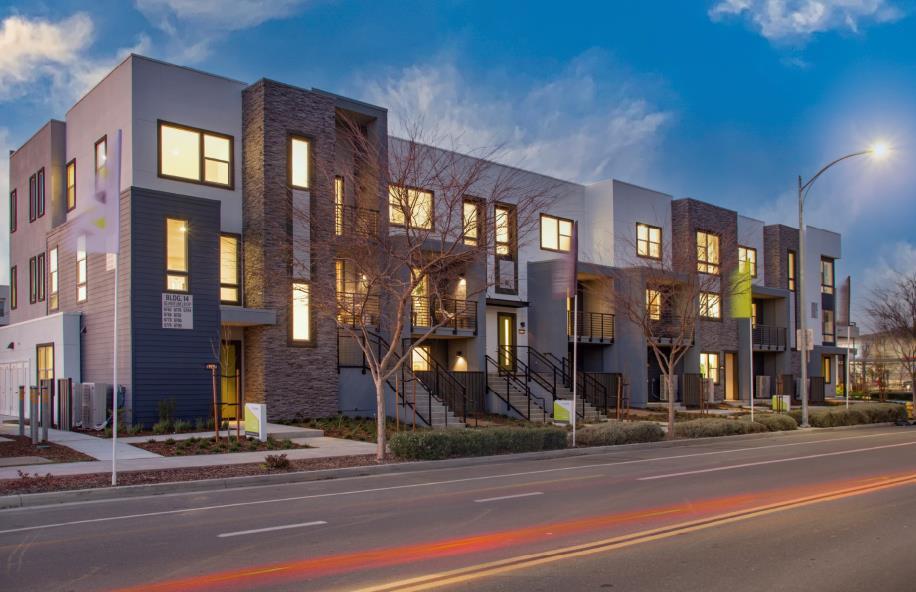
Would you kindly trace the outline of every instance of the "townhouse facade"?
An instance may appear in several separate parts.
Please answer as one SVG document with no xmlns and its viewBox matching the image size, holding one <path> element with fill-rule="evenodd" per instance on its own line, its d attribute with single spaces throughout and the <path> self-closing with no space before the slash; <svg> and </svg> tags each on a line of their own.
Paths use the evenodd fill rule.
<svg viewBox="0 0 916 592">
<path fill-rule="evenodd" d="M 357 121 L 382 162 L 401 140 L 388 136 L 386 109 L 333 94 L 262 79 L 252 84 L 131 55 L 67 112 L 65 121 L 50 121 L 10 156 L 10 262 L 9 325 L 0 329 L 0 413 L 15 414 L 18 387 L 66 377 L 77 383 L 112 384 L 114 363 L 129 422 L 149 424 L 158 420 L 161 405 L 173 405 L 179 418 L 212 417 L 212 364 L 217 364 L 220 416 L 234 419 L 241 401 L 266 403 L 270 419 L 374 414 L 374 390 L 361 360 L 332 317 L 313 313 L 313 302 L 336 296 L 320 292 L 318 279 L 336 278 L 337 299 L 352 291 L 352 273 L 326 248 L 336 230 L 318 222 L 346 209 L 338 234 L 347 232 L 346 224 L 369 213 L 373 224 L 387 225 L 399 212 L 388 211 L 389 186 L 383 177 L 357 187 L 345 186 L 334 173 L 355 167 L 352 146 L 343 140 L 344 121 Z M 737 266 L 752 274 L 754 320 L 732 319 L 724 292 L 710 296 L 679 370 L 684 396 L 701 377 L 713 381 L 715 400 L 739 402 L 794 390 L 803 356 L 795 348 L 797 315 L 809 314 L 815 346 L 809 357 L 809 373 L 829 396 L 842 380 L 845 351 L 835 345 L 840 323 L 849 323 L 848 300 L 835 280 L 841 237 L 809 226 L 807 261 L 797 262 L 798 230 L 759 221 L 699 200 L 683 199 L 616 180 L 582 184 L 515 170 L 530 183 L 549 183 L 557 197 L 540 213 L 533 239 L 500 246 L 481 266 L 448 272 L 449 297 L 434 302 L 420 291 L 413 300 L 405 340 L 416 339 L 441 311 L 448 311 L 450 322 L 433 332 L 406 364 L 414 379 L 410 398 L 394 383 L 388 413 L 432 425 L 462 425 L 470 412 L 504 413 L 535 421 L 549 420 L 554 398 L 569 398 L 574 374 L 583 400 L 582 417 L 596 419 L 608 414 L 609 400 L 622 393 L 635 408 L 663 401 L 659 370 L 641 329 L 618 311 L 610 289 L 623 273 L 637 273 L 646 260 L 663 260 L 685 248 L 708 275 L 724 277 Z M 98 179 L 106 174 L 117 130 L 121 131 L 118 257 L 87 248 L 79 218 L 91 205 Z M 552 286 L 569 249 L 573 226 L 578 227 L 578 312 Z M 480 216 L 497 236 L 513 236 L 511 213 L 498 204 Z M 809 302 L 797 302 L 795 284 L 801 264 L 809 280 Z M 577 372 L 571 372 L 573 334 L 578 344 Z M 117 347 L 114 335 L 114 306 L 118 307 Z"/>
</svg>

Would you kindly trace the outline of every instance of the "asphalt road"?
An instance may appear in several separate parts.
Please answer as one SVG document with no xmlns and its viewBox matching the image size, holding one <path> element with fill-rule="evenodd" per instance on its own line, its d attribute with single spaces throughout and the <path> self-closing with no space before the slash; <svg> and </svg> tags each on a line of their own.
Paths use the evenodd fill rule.
<svg viewBox="0 0 916 592">
<path fill-rule="evenodd" d="M 0 511 L 0 590 L 427 590 L 763 590 L 915 590 L 916 579 L 916 428 L 883 427 L 692 442 L 674 448 L 627 449 L 580 457 L 478 464 L 473 466 L 317 482 Z"/>
</svg>

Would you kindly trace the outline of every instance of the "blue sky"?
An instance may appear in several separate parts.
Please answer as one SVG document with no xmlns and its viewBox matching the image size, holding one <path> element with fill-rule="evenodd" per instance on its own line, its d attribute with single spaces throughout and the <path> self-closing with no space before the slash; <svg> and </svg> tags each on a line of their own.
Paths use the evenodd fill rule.
<svg viewBox="0 0 916 592">
<path fill-rule="evenodd" d="M 912 0 L 729 0 L 576 2 L 448 1 L 354 2 L 322 0 L 154 0 L 81 2 L 34 0 L 0 3 L 0 150 L 16 148 L 50 117 L 62 117 L 67 107 L 128 52 L 133 51 L 248 81 L 266 77 L 361 98 L 390 108 L 393 132 L 409 118 L 466 148 L 504 146 L 505 161 L 573 180 L 590 181 L 613 176 L 667 192 L 712 201 L 773 223 L 797 220 L 793 190 L 798 174 L 811 175 L 822 163 L 883 138 L 895 146 L 893 157 L 882 164 L 863 159 L 847 163 L 819 181 L 808 206 L 810 224 L 844 232 L 844 258 L 838 273 L 852 273 L 858 296 L 890 271 L 916 269 L 916 42 L 916 3 Z M 0 165 L 0 189 L 7 194 L 6 162 Z"/>
</svg>

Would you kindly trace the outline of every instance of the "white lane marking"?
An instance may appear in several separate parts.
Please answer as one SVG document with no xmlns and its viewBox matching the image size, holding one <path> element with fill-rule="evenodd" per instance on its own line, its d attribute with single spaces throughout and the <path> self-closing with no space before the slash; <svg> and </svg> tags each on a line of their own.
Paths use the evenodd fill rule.
<svg viewBox="0 0 916 592">
<path fill-rule="evenodd" d="M 493 497 L 473 500 L 477 503 L 482 503 L 505 500 L 510 499 L 520 498 L 543 495 L 543 492 L 531 492 L 527 493 Z"/>
<path fill-rule="evenodd" d="M 899 435 L 901 432 L 882 432 L 884 433 L 800 442 L 796 442 L 704 452 L 634 460 L 571 466 L 512 473 L 480 476 L 413 484 L 407 484 L 348 491 L 285 497 L 179 509 L 96 518 L 0 530 L 0 534 L 6 534 L 36 530 L 121 520 L 233 508 L 248 506 L 323 498 L 328 497 L 374 493 L 420 487 L 425 487 L 542 474 L 556 472 L 646 463 L 687 458 L 701 457 L 777 448 L 830 443 L 840 441 Z M 133 501 L 149 498 L 145 496 L 141 498 L 127 498 L 117 501 Z M 608 451 L 608 454 L 619 454 L 626 451 Z M 297 485 L 307 484 L 316 482 L 297 483 Z"/>
<path fill-rule="evenodd" d="M 313 521 L 304 523 L 283 525 L 249 530 L 224 533 L 217 535 L 218 538 L 225 538 L 267 532 L 291 529 L 328 524 L 326 521 Z"/>
<path fill-rule="evenodd" d="M 834 456 L 852 454 L 882 449 L 913 445 L 916 444 L 916 442 L 908 442 L 906 443 L 901 443 L 842 451 L 836 451 L 827 453 L 807 455 L 803 456 L 752 462 L 718 467 L 643 477 L 636 479 L 640 481 L 655 480 L 683 476 L 723 471 L 762 465 L 774 464 Z"/>
</svg>

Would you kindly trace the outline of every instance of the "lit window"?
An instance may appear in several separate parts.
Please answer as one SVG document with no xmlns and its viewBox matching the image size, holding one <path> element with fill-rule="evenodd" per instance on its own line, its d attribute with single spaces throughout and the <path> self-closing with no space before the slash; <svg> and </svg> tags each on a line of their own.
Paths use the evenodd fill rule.
<svg viewBox="0 0 916 592">
<path fill-rule="evenodd" d="M 541 226 L 541 249 L 564 252 L 569 252 L 572 247 L 572 238 L 574 225 L 573 221 L 544 214 L 541 214 L 540 220 Z"/>
<path fill-rule="evenodd" d="M 480 210 L 481 208 L 480 203 L 474 200 L 465 200 L 463 203 L 463 241 L 465 245 L 474 246 L 478 246 L 480 241 L 482 216 Z"/>
<path fill-rule="evenodd" d="M 59 298 L 58 294 L 59 288 L 58 261 L 58 249 L 55 247 L 49 251 L 48 259 L 49 277 L 49 309 L 53 311 L 58 309 L 59 305 Z"/>
<path fill-rule="evenodd" d="M 756 327 L 758 323 L 758 307 L 757 302 L 752 302 L 752 327 Z"/>
<path fill-rule="evenodd" d="M 719 274 L 719 236 L 705 231 L 697 231 L 697 270 L 702 273 L 712 274 L 716 275 Z"/>
<path fill-rule="evenodd" d="M 292 312 L 291 316 L 292 328 L 292 341 L 306 342 L 311 340 L 310 316 L 309 284 L 302 282 L 294 282 L 292 285 Z"/>
<path fill-rule="evenodd" d="M 656 321 L 661 319 L 661 295 L 659 290 L 649 288 L 646 291 L 646 307 L 648 319 Z"/>
<path fill-rule="evenodd" d="M 700 315 L 705 318 L 716 319 L 721 319 L 721 300 L 719 294 L 710 292 L 700 292 Z"/>
<path fill-rule="evenodd" d="M 335 211 L 335 234 L 339 236 L 343 235 L 344 229 L 344 207 L 345 189 L 343 177 L 337 176 L 334 181 Z"/>
<path fill-rule="evenodd" d="M 511 255 L 512 250 L 512 235 L 514 216 L 511 208 L 507 206 L 496 206 L 494 219 L 495 227 L 495 243 L 497 255 Z"/>
<path fill-rule="evenodd" d="M 86 302 L 88 295 L 88 277 L 87 256 L 85 242 L 85 236 L 79 236 L 77 243 L 77 302 Z"/>
<path fill-rule="evenodd" d="M 17 195 L 17 191 L 13 190 L 10 194 L 10 209 L 9 216 L 10 232 L 12 233 L 17 230 L 18 202 Z"/>
<path fill-rule="evenodd" d="M 822 359 L 822 372 L 824 379 L 824 383 L 828 384 L 832 383 L 832 362 L 830 356 L 823 356 Z"/>
<path fill-rule="evenodd" d="M 835 342 L 834 311 L 829 309 L 823 309 L 822 314 L 822 326 L 823 342 L 827 343 L 831 343 Z"/>
<path fill-rule="evenodd" d="M 289 144 L 289 162 L 290 184 L 293 188 L 303 189 L 309 189 L 309 152 L 310 144 L 308 140 L 298 137 L 290 137 Z"/>
<path fill-rule="evenodd" d="M 236 235 L 220 235 L 220 301 L 225 304 L 240 304 L 241 300 L 240 284 L 241 280 L 240 251 L 241 243 Z"/>
<path fill-rule="evenodd" d="M 10 270 L 10 307 L 12 311 L 18 308 L 18 273 L 17 266 L 12 266 Z"/>
<path fill-rule="evenodd" d="M 95 143 L 95 168 L 97 176 L 102 176 L 104 173 L 107 161 L 107 137 L 103 137 Z"/>
<path fill-rule="evenodd" d="M 422 345 L 414 348 L 411 353 L 411 367 L 412 371 L 417 372 L 429 371 L 431 367 L 430 359 L 431 349 L 429 345 Z"/>
<path fill-rule="evenodd" d="M 67 163 L 66 172 L 66 189 L 67 211 L 73 210 L 76 206 L 76 178 L 75 159 Z"/>
<path fill-rule="evenodd" d="M 186 220 L 166 218 L 166 290 L 174 292 L 189 292 L 188 242 L 188 224 Z"/>
<path fill-rule="evenodd" d="M 701 374 L 704 378 L 712 380 L 714 384 L 719 384 L 719 354 L 704 352 L 700 354 L 700 368 Z"/>
<path fill-rule="evenodd" d="M 787 254 L 787 270 L 788 288 L 791 292 L 796 290 L 796 256 L 795 252 L 790 250 Z"/>
<path fill-rule="evenodd" d="M 159 122 L 159 174 L 163 177 L 223 187 L 232 187 L 232 164 L 233 138 L 230 136 L 168 123 Z"/>
<path fill-rule="evenodd" d="M 661 259 L 661 228 L 639 223 L 637 225 L 637 256 L 644 257 L 655 259 Z"/>
<path fill-rule="evenodd" d="M 755 248 L 739 246 L 738 251 L 738 255 L 739 271 L 742 273 L 749 273 L 753 277 L 757 277 L 757 252 Z"/>
<path fill-rule="evenodd" d="M 821 258 L 821 292 L 827 294 L 834 294 L 834 260 L 827 258 Z"/>
<path fill-rule="evenodd" d="M 406 226 L 422 229 L 433 229 L 433 192 L 394 185 L 389 185 L 389 217 L 391 225 Z"/>
</svg>

